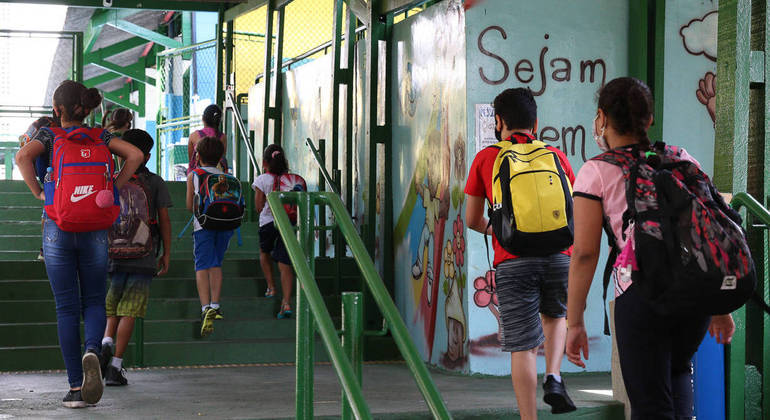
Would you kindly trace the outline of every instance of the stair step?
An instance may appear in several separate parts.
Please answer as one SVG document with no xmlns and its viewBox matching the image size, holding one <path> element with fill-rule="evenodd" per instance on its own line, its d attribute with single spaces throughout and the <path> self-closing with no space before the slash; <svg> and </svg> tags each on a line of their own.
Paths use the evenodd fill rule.
<svg viewBox="0 0 770 420">
<path fill-rule="evenodd" d="M 60 348 L 57 343 L 56 345 L 40 346 L 12 347 L 0 347 L 0 371 L 54 370 L 64 369 L 64 365 Z M 124 355 L 124 366 L 134 366 L 134 348 L 135 344 L 131 341 Z"/>
<path fill-rule="evenodd" d="M 238 314 L 225 312 L 226 319 L 215 321 L 215 333 L 205 340 L 230 340 L 267 339 L 294 339 L 296 322 L 292 319 L 277 319 L 278 305 L 274 305 L 273 314 L 270 318 L 255 318 L 251 319 L 237 318 Z M 40 323 L 0 324 L 0 348 L 6 347 L 56 346 L 58 342 L 56 322 L 42 322 Z M 200 320 L 144 320 L 144 338 L 145 342 L 185 341 L 196 342 L 200 341 Z M 339 329 L 340 320 L 336 317 L 335 323 Z M 81 323 L 81 337 L 84 336 Z"/>
<path fill-rule="evenodd" d="M 34 259 L 31 255 L 27 260 L 21 260 L 7 261 L 2 264 L 3 278 L 19 280 L 39 280 L 48 278 L 45 269 L 45 265 L 38 261 L 34 260 L 37 256 L 37 252 L 34 252 Z M 255 256 L 250 256 L 247 258 L 239 258 L 228 253 L 225 257 L 226 262 L 222 267 L 224 278 L 235 277 L 256 277 L 260 274 L 259 263 Z M 189 278 L 194 275 L 194 269 L 191 254 L 185 258 L 177 258 L 172 254 L 169 270 L 166 276 L 171 277 L 180 277 Z M 1 260 L 5 253 L 0 253 Z"/>
<path fill-rule="evenodd" d="M 7 235 L 41 235 L 41 226 L 40 217 L 32 220 L 0 220 L 0 233 Z M 241 225 L 241 234 L 245 237 L 258 237 L 258 223 L 247 222 Z M 171 221 L 172 235 L 172 240 L 176 241 L 178 235 L 187 223 L 189 216 L 187 219 Z M 192 241 L 192 228 L 189 228 L 182 237 L 182 240 L 188 240 Z M 2 200 L 2 195 L 0 195 L 0 200 Z"/>
<path fill-rule="evenodd" d="M 146 366 L 168 366 L 243 363 L 287 363 L 295 361 L 295 341 L 291 339 L 254 339 L 256 340 L 230 341 L 208 341 L 202 340 L 194 343 L 186 342 L 165 342 L 145 343 L 144 361 Z M 329 361 L 325 346 L 316 344 L 314 355 L 315 361 Z M 216 329 L 211 337 L 217 334 Z"/>
</svg>

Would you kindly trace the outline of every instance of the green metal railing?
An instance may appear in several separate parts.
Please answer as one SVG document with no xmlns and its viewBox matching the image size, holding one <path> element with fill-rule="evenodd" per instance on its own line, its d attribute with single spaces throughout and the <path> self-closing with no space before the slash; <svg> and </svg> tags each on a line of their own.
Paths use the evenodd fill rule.
<svg viewBox="0 0 770 420">
<path fill-rule="evenodd" d="M 746 357 L 747 337 L 747 326 L 746 305 L 732 313 L 736 327 L 731 344 L 726 347 L 726 365 L 727 381 L 726 398 L 727 418 L 733 420 L 745 418 Z M 770 212 L 748 193 L 738 193 L 731 199 L 731 205 L 735 210 L 746 209 L 746 215 L 744 225 L 747 231 L 753 227 L 763 229 L 762 249 L 753 249 L 752 252 L 755 263 L 763 265 L 757 271 L 762 273 L 761 297 L 767 302 L 770 295 L 770 266 L 769 261 L 770 255 L 769 242 Z M 762 343 L 762 395 L 764 396 L 762 404 L 762 418 L 770 419 L 770 400 L 768 396 L 770 392 L 770 318 L 769 314 L 763 314 Z"/>
<path fill-rule="evenodd" d="M 326 347 L 343 389 L 343 418 L 371 419 L 372 415 L 364 399 L 361 387 L 363 317 L 361 293 L 343 294 L 343 338 L 341 344 L 315 279 L 314 270 L 314 235 L 316 230 L 326 230 L 328 226 L 315 227 L 315 206 L 328 206 L 331 210 L 337 227 L 345 238 L 365 281 L 376 303 L 390 327 L 394 340 L 406 362 L 434 418 L 447 419 L 451 417 L 411 339 L 404 323 L 384 285 L 339 195 L 328 192 L 273 192 L 268 195 L 268 203 L 274 216 L 276 225 L 283 239 L 297 276 L 296 333 L 296 418 L 308 419 L 313 417 L 313 360 L 314 334 L 316 327 Z M 296 232 L 283 207 L 285 203 L 297 204 L 298 208 L 298 223 Z"/>
</svg>

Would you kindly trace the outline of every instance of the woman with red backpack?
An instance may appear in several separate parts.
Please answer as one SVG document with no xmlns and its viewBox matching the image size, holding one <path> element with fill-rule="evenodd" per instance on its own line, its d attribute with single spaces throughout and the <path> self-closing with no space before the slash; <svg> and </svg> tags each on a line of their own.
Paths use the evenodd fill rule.
<svg viewBox="0 0 770 420">
<path fill-rule="evenodd" d="M 139 149 L 99 128 L 89 128 L 82 122 L 102 100 L 98 90 L 68 79 L 59 85 L 53 96 L 53 111 L 61 120 L 61 127 L 47 127 L 40 129 L 31 140 L 16 154 L 16 160 L 25 182 L 34 196 L 45 202 L 45 216 L 43 242 L 46 269 L 56 303 L 59 341 L 68 376 L 70 389 L 63 400 L 64 406 L 72 408 L 84 407 L 99 401 L 103 391 L 99 354 L 106 321 L 105 302 L 108 261 L 108 230 L 119 214 L 120 207 L 117 192 L 130 178 L 143 161 L 143 154 Z M 50 147 L 52 154 L 42 189 L 35 175 L 34 160 Z M 112 153 L 124 158 L 125 165 L 113 181 Z M 81 357 L 80 320 L 82 312 L 84 320 L 85 344 L 86 353 Z"/>
<path fill-rule="evenodd" d="M 263 174 L 257 177 L 252 184 L 255 194 L 255 202 L 256 208 L 260 213 L 259 221 L 260 257 L 260 264 L 267 281 L 266 297 L 275 297 L 275 285 L 272 266 L 273 260 L 278 261 L 282 291 L 282 299 L 281 308 L 277 316 L 280 319 L 291 317 L 292 313 L 290 301 L 294 279 L 293 271 L 289 257 L 279 232 L 275 226 L 274 219 L 271 209 L 266 203 L 267 194 L 276 191 L 307 191 L 306 182 L 301 176 L 289 173 L 288 164 L 283 148 L 276 144 L 271 144 L 265 150 L 263 156 Z M 292 223 L 296 223 L 296 207 L 293 213 L 290 208 L 288 212 Z"/>
<path fill-rule="evenodd" d="M 679 168 L 687 168 L 696 175 L 707 180 L 696 161 L 683 149 L 650 143 L 647 132 L 653 121 L 653 99 L 649 88 L 636 78 L 622 77 L 609 82 L 599 92 L 597 116 L 594 120 L 594 138 L 602 154 L 586 162 L 579 172 L 573 189 L 575 238 L 568 284 L 567 334 L 566 355 L 572 363 L 585 368 L 581 355 L 588 360 L 588 342 L 583 317 L 588 293 L 599 257 L 603 223 L 614 248 L 609 264 L 613 264 L 615 299 L 614 326 L 622 375 L 630 402 L 632 419 L 672 419 L 693 418 L 693 396 L 691 361 L 707 330 L 721 343 L 729 343 L 736 328 L 730 314 L 709 316 L 707 311 L 691 309 L 687 302 L 702 294 L 699 290 L 670 286 L 675 284 L 696 283 L 703 276 L 696 275 L 686 278 L 671 268 L 676 262 L 639 258 L 648 255 L 640 250 L 654 240 L 678 235 L 668 223 L 669 209 L 664 207 L 667 191 L 661 188 L 662 160 L 668 164 L 668 176 Z M 646 292 L 656 281 L 667 287 L 656 296 Z M 681 299 L 660 300 L 675 290 Z M 661 273 L 655 281 L 647 281 L 649 272 Z M 731 212 L 722 201 L 720 211 Z M 658 246 L 660 252 L 668 252 L 667 247 Z M 661 223 L 646 220 L 656 216 Z M 681 178 L 680 186 L 689 181 Z M 694 254 L 698 251 L 692 246 L 690 251 Z M 652 183 L 648 177 L 656 174 Z"/>
</svg>

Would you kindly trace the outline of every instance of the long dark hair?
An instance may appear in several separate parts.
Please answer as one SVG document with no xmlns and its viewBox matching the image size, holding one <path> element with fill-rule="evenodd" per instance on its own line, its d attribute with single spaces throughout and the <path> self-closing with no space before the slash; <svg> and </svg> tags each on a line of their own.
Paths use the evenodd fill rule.
<svg viewBox="0 0 770 420">
<path fill-rule="evenodd" d="M 599 91 L 598 107 L 608 116 L 609 122 L 619 135 L 630 135 L 638 139 L 641 145 L 649 147 L 650 143 L 647 132 L 647 128 L 654 111 L 654 104 L 652 94 L 648 86 L 640 80 L 630 77 L 621 77 L 612 80 Z"/>
<path fill-rule="evenodd" d="M 70 121 L 82 122 L 94 108 L 100 105 L 102 101 L 102 97 L 98 90 L 94 88 L 88 88 L 81 83 L 70 80 L 65 80 L 55 90 L 53 96 L 53 102 L 58 107 L 63 107 L 63 117 Z"/>
<path fill-rule="evenodd" d="M 279 144 L 270 144 L 265 150 L 263 156 L 263 160 L 267 166 L 266 171 L 274 175 L 282 175 L 288 172 L 288 163 L 283 150 Z"/>
</svg>

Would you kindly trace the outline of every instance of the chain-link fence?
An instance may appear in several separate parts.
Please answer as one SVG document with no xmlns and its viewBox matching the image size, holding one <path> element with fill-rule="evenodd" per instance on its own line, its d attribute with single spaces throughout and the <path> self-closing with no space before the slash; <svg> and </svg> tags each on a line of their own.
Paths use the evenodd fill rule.
<svg viewBox="0 0 770 420">
<path fill-rule="evenodd" d="M 20 146 L 19 137 L 37 117 L 51 114 L 51 108 L 53 91 L 63 80 L 70 79 L 78 80 L 82 78 L 82 34 L 75 32 L 61 32 L 0 30 L 0 179 L 20 179 L 20 173 L 14 174 L 13 155 Z"/>
<path fill-rule="evenodd" d="M 206 106 L 216 103 L 217 95 L 217 61 L 216 40 L 210 40 L 196 45 L 165 51 L 158 55 L 158 77 L 159 105 L 156 143 L 158 160 L 158 173 L 166 180 L 177 180 L 180 173 L 184 173 L 188 163 L 187 142 L 191 133 L 202 127 L 201 116 Z"/>
</svg>

